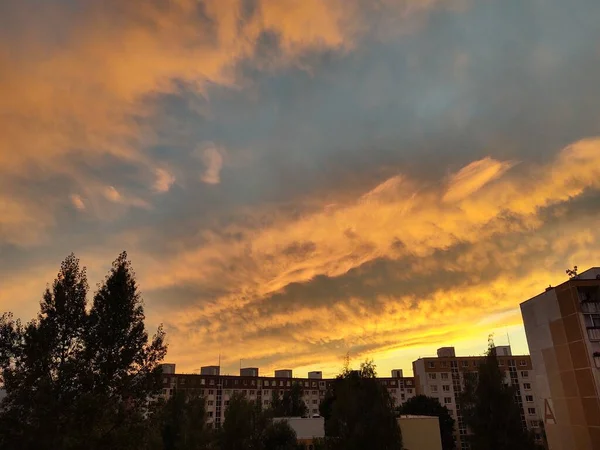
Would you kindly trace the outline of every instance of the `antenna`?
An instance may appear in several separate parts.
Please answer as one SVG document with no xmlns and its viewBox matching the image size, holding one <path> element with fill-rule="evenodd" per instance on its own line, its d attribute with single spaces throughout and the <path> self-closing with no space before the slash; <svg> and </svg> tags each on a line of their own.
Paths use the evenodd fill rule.
<svg viewBox="0 0 600 450">
<path fill-rule="evenodd" d="M 507 330 L 507 336 L 509 348 L 511 346 L 510 337 L 508 332 Z"/>
</svg>

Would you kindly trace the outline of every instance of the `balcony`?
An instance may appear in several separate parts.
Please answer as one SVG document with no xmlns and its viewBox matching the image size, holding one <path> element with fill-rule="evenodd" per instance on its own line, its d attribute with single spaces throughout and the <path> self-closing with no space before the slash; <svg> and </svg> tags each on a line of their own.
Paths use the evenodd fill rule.
<svg viewBox="0 0 600 450">
<path fill-rule="evenodd" d="M 600 368 L 600 352 L 595 352 L 593 356 L 594 356 L 595 366 L 596 368 Z"/>
<path fill-rule="evenodd" d="M 589 314 L 596 314 L 600 313 L 600 303 L 596 302 L 587 302 L 587 301 L 581 303 L 581 307 L 582 313 Z"/>
<path fill-rule="evenodd" d="M 600 327 L 587 327 L 589 341 L 600 341 Z"/>
</svg>

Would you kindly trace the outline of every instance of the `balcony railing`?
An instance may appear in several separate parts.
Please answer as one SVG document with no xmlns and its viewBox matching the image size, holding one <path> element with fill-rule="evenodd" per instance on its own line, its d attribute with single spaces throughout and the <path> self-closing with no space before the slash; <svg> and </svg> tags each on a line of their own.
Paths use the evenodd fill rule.
<svg viewBox="0 0 600 450">
<path fill-rule="evenodd" d="M 582 302 L 581 304 L 581 308 L 583 313 L 591 314 L 595 314 L 600 313 L 600 303 L 596 302 Z"/>
<path fill-rule="evenodd" d="M 587 329 L 588 333 L 588 338 L 589 336 L 590 341 L 600 341 L 600 327 L 588 327 Z"/>
</svg>

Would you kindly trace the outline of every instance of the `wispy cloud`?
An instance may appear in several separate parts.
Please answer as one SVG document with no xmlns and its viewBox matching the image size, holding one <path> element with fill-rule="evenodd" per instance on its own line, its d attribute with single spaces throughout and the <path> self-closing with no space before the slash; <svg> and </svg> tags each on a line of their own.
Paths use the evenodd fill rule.
<svg viewBox="0 0 600 450">
<path fill-rule="evenodd" d="M 201 179 L 204 183 L 211 184 L 220 184 L 220 175 L 223 164 L 223 158 L 219 149 L 211 143 L 212 144 L 207 144 L 197 151 L 198 154 L 204 166 Z"/>
</svg>

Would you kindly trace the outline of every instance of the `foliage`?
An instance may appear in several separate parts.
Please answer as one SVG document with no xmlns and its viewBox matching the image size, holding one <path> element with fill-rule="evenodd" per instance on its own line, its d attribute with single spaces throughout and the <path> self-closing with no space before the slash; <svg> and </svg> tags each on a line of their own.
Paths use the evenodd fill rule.
<svg viewBox="0 0 600 450">
<path fill-rule="evenodd" d="M 504 372 L 499 369 L 495 346 L 491 342 L 484 361 L 479 367 L 477 377 L 466 374 L 463 392 L 460 397 L 460 404 L 463 417 L 471 433 L 468 437 L 470 441 L 472 450 L 529 450 L 535 448 L 532 438 L 523 428 L 521 423 L 520 408 L 516 401 L 514 387 L 504 382 Z"/>
<path fill-rule="evenodd" d="M 292 385 L 291 389 L 284 392 L 283 396 L 280 397 L 276 390 L 272 391 L 271 409 L 273 417 L 305 417 L 308 413 L 308 409 L 303 400 L 303 390 L 300 384 L 296 382 Z"/>
<path fill-rule="evenodd" d="M 225 421 L 220 433 L 220 450 L 291 450 L 297 448 L 296 434 L 285 421 L 273 423 L 271 419 L 272 411 L 261 411 L 260 406 L 246 399 L 243 395 L 236 393 L 230 398 L 228 407 L 225 413 Z"/>
<path fill-rule="evenodd" d="M 206 426 L 206 411 L 204 398 L 192 391 L 176 391 L 174 395 L 163 405 L 159 409 L 158 419 L 161 437 L 160 446 L 156 447 L 166 450 L 201 450 L 208 449 L 213 438 L 211 430 Z"/>
<path fill-rule="evenodd" d="M 450 414 L 449 410 L 445 406 L 441 405 L 438 399 L 422 395 L 418 395 L 409 399 L 401 406 L 397 410 L 400 415 L 416 415 L 435 416 L 439 418 L 441 439 L 443 450 L 454 450 L 456 446 L 454 435 L 454 420 Z"/>
<path fill-rule="evenodd" d="M 0 380 L 7 392 L 0 409 L 0 448 L 51 449 L 137 448 L 145 437 L 147 399 L 158 391 L 160 379 L 159 364 L 165 354 L 164 334 L 161 328 L 150 344 L 145 330 L 143 309 L 131 265 L 123 252 L 96 294 L 90 312 L 87 312 L 88 285 L 85 268 L 80 268 L 79 261 L 72 253 L 65 259 L 53 284 L 43 293 L 38 317 L 24 327 L 9 314 L 4 314 L 0 320 Z"/>
<path fill-rule="evenodd" d="M 320 407 L 321 414 L 325 419 L 326 448 L 333 450 L 357 450 L 367 448 L 376 448 L 382 450 L 402 448 L 402 440 L 400 431 L 394 411 L 393 402 L 387 390 L 376 378 L 376 368 L 372 361 L 367 361 L 361 365 L 360 370 L 354 371 L 346 367 L 333 383 Z"/>
</svg>

